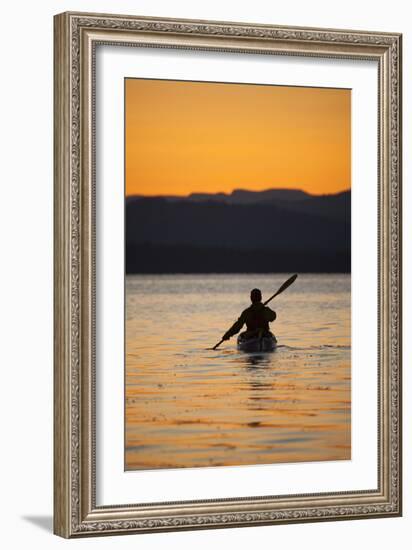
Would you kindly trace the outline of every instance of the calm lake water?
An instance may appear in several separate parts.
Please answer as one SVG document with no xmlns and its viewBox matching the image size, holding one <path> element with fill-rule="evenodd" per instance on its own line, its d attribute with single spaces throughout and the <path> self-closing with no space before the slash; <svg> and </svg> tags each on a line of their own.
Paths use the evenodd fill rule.
<svg viewBox="0 0 412 550">
<path fill-rule="evenodd" d="M 236 350 L 236 336 L 214 351 L 209 350 L 249 304 L 250 288 L 259 287 L 265 301 L 291 274 L 197 275 L 134 275 L 126 277 L 126 434 L 125 469 L 150 469 L 350 459 L 351 372 L 350 367 L 350 275 L 300 275 L 294 284 L 269 305 L 278 315 L 271 328 L 279 340 L 275 352 L 248 354 Z"/>
</svg>

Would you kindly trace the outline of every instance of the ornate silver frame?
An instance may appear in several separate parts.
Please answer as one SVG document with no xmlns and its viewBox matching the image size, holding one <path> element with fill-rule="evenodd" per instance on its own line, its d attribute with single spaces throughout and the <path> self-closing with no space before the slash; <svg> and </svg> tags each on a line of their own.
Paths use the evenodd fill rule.
<svg viewBox="0 0 412 550">
<path fill-rule="evenodd" d="M 100 14 L 64 13 L 55 16 L 54 39 L 55 61 L 55 160 L 54 175 L 55 201 L 55 275 L 54 458 L 54 532 L 62 537 L 150 532 L 393 516 L 401 515 L 401 34 L 285 27 L 226 22 L 165 19 Z M 94 427 L 94 316 L 95 312 L 94 279 L 95 266 L 94 199 L 94 53 L 96 45 L 105 43 L 126 45 L 257 53 L 374 60 L 378 63 L 379 131 L 378 141 L 379 297 L 379 336 L 378 363 L 379 389 L 378 490 L 265 497 L 110 506 L 96 506 Z"/>
</svg>

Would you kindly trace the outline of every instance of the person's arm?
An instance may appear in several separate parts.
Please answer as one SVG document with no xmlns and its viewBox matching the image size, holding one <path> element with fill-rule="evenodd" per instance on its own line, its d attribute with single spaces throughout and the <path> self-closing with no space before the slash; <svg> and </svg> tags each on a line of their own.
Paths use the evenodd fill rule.
<svg viewBox="0 0 412 550">
<path fill-rule="evenodd" d="M 240 331 L 243 326 L 245 322 L 244 317 L 244 313 L 242 313 L 240 317 L 238 319 L 223 336 L 222 339 L 227 340 L 232 336 L 236 334 Z"/>
<path fill-rule="evenodd" d="M 270 308 L 266 306 L 265 309 L 265 313 L 266 319 L 270 322 L 271 322 L 275 320 L 277 316 L 275 311 L 271 310 Z"/>
</svg>

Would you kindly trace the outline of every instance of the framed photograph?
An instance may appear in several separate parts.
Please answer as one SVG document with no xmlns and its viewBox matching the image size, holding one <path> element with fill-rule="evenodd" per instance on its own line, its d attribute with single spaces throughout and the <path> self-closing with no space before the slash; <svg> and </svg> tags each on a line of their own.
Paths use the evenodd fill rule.
<svg viewBox="0 0 412 550">
<path fill-rule="evenodd" d="M 399 516 L 401 508 L 401 35 L 396 33 L 284 27 L 241 23 L 165 19 L 117 15 L 66 13 L 55 16 L 55 203 L 54 533 L 66 537 L 262 525 L 283 523 Z"/>
</svg>

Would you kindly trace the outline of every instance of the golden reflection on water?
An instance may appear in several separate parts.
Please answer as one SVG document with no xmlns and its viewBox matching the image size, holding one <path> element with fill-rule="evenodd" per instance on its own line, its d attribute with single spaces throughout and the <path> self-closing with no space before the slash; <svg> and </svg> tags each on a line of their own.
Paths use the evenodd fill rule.
<svg viewBox="0 0 412 550">
<path fill-rule="evenodd" d="M 276 275 L 200 275 L 128 276 L 126 283 L 126 418 L 125 469 L 150 469 L 351 459 L 350 330 L 350 275 L 301 275 L 295 285 L 273 303 L 279 318 L 272 326 L 280 344 L 272 354 L 248 354 L 236 351 L 235 338 L 223 344 L 219 351 L 208 350 L 248 303 L 248 291 L 258 285 L 266 296 L 272 293 L 287 277 Z"/>
</svg>

